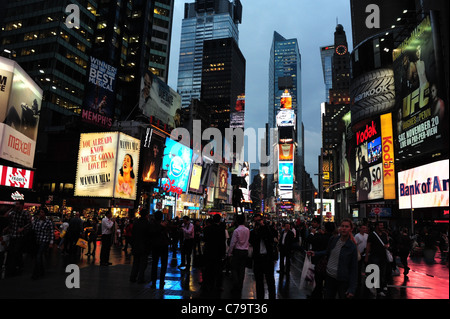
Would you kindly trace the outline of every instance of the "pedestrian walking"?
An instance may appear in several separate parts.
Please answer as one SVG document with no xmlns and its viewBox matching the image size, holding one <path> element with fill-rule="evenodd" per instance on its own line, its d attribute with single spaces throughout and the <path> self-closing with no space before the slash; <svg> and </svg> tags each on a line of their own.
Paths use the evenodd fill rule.
<svg viewBox="0 0 450 319">
<path fill-rule="evenodd" d="M 181 256 L 181 263 L 179 267 L 182 270 L 190 270 L 192 253 L 194 244 L 194 225 L 190 221 L 189 216 L 183 216 L 183 223 L 181 227 L 182 233 Z"/>
<path fill-rule="evenodd" d="M 75 264 L 77 263 L 79 255 L 78 254 L 80 248 L 76 245 L 78 240 L 83 234 L 83 222 L 81 219 L 81 214 L 79 211 L 75 211 L 74 216 L 69 220 L 69 224 L 65 238 L 66 238 L 67 249 L 68 257 L 69 258 L 68 263 Z"/>
<path fill-rule="evenodd" d="M 140 211 L 140 218 L 133 222 L 132 246 L 133 262 L 130 277 L 130 281 L 132 282 L 145 283 L 145 273 L 148 263 L 149 254 L 151 253 L 151 230 L 149 220 L 149 212 L 146 208 Z"/>
<path fill-rule="evenodd" d="M 380 271 L 380 288 L 377 289 L 377 294 L 381 297 L 385 297 L 388 291 L 387 286 L 386 277 L 386 273 L 388 266 L 388 261 L 386 255 L 386 251 L 389 247 L 389 242 L 387 233 L 384 230 L 384 223 L 381 221 L 377 221 L 375 224 L 375 228 L 373 232 L 369 233 L 366 249 L 365 264 L 375 264 L 379 267 Z"/>
<path fill-rule="evenodd" d="M 408 258 L 412 248 L 412 240 L 409 235 L 408 232 L 408 228 L 404 227 L 402 227 L 400 231 L 400 233 L 397 240 L 397 253 L 403 266 L 404 270 L 403 274 L 405 278 L 408 275 L 410 268 L 408 265 Z"/>
<path fill-rule="evenodd" d="M 212 224 L 204 229 L 204 248 L 205 264 L 202 289 L 206 292 L 216 292 L 222 290 L 222 283 L 223 275 L 222 277 L 223 263 L 226 252 L 226 244 L 225 227 L 221 222 L 221 216 L 217 214 L 212 217 Z"/>
<path fill-rule="evenodd" d="M 60 241 L 58 245 L 58 249 L 59 249 L 63 248 L 62 253 L 64 254 L 68 254 L 67 247 L 67 240 L 66 238 L 67 232 L 69 225 L 68 221 L 65 217 L 63 221 L 63 222 L 60 226 Z"/>
<path fill-rule="evenodd" d="M 234 229 L 231 238 L 230 244 L 228 250 L 228 255 L 231 259 L 231 263 L 230 265 L 231 269 L 232 281 L 232 293 L 241 296 L 245 275 L 245 271 L 246 263 L 248 256 L 250 230 L 244 225 L 245 221 L 245 216 L 241 214 L 236 216 L 236 222 L 237 228 Z"/>
<path fill-rule="evenodd" d="M 100 266 L 108 266 L 112 264 L 109 261 L 111 247 L 113 243 L 114 229 L 115 222 L 112 218 L 112 213 L 109 208 L 105 215 L 106 216 L 102 219 L 101 228 L 102 229 L 101 244 L 102 244 L 100 254 Z"/>
<path fill-rule="evenodd" d="M 152 283 L 151 287 L 156 288 L 158 265 L 159 261 L 161 262 L 160 275 L 159 277 L 160 279 L 159 289 L 164 289 L 165 281 L 165 277 L 167 269 L 168 262 L 169 246 L 170 242 L 167 225 L 167 222 L 163 221 L 163 213 L 160 211 L 156 211 L 154 214 L 154 219 L 152 224 L 151 222 L 151 235 L 152 259 L 151 279 Z"/>
<path fill-rule="evenodd" d="M 364 269 L 364 260 L 366 252 L 367 241 L 368 237 L 368 229 L 367 225 L 362 224 L 359 229 L 359 232 L 354 236 L 357 247 L 357 249 L 361 257 L 358 261 L 358 282 L 357 293 L 360 297 L 362 294 L 363 285 L 362 280 L 363 276 L 362 276 Z"/>
<path fill-rule="evenodd" d="M 98 234 L 99 230 L 99 223 L 97 217 L 93 217 L 91 225 L 88 231 L 87 237 L 88 243 L 88 252 L 85 254 L 88 256 L 92 256 L 95 258 L 97 242 Z"/>
<path fill-rule="evenodd" d="M 280 268 L 278 272 L 282 275 L 290 276 L 292 249 L 294 241 L 295 235 L 291 229 L 291 225 L 286 222 L 280 236 L 279 246 L 280 258 Z"/>
<path fill-rule="evenodd" d="M 253 246 L 253 271 L 255 276 L 256 288 L 256 299 L 264 299 L 265 291 L 264 278 L 267 285 L 269 299 L 276 299 L 275 288 L 274 267 L 277 256 L 274 253 L 275 239 L 277 236 L 269 226 L 268 224 L 264 223 L 262 216 L 258 214 L 253 218 L 254 226 L 250 233 L 249 243 Z"/>
<path fill-rule="evenodd" d="M 15 206 L 8 212 L 9 224 L 9 244 L 7 254 L 6 262 L 5 277 L 10 277 L 22 274 L 24 266 L 23 256 L 25 248 L 25 235 L 31 228 L 31 216 L 27 210 L 24 210 L 24 200 L 15 201 Z"/>
<path fill-rule="evenodd" d="M 125 242 L 123 250 L 125 253 L 125 255 L 128 255 L 128 246 L 130 246 L 131 248 L 132 236 L 133 222 L 133 218 L 131 218 L 128 220 L 128 224 L 125 226 L 124 230 L 124 234 Z"/>
<path fill-rule="evenodd" d="M 33 222 L 32 227 L 35 236 L 37 248 L 35 256 L 34 271 L 33 269 L 32 279 L 37 279 L 45 275 L 45 256 L 47 253 L 49 248 L 52 248 L 54 240 L 54 227 L 53 223 L 47 216 L 48 210 L 44 207 L 40 207 L 38 216 Z"/>
<path fill-rule="evenodd" d="M 352 236 L 353 222 L 349 219 L 344 219 L 339 226 L 339 236 L 333 236 L 330 240 L 327 249 L 324 251 L 308 251 L 307 254 L 313 256 L 327 255 L 328 259 L 326 270 L 325 291 L 325 299 L 335 299 L 337 295 L 339 299 L 352 298 L 355 294 L 357 286 L 357 266 L 358 258 L 356 245 Z"/>
</svg>

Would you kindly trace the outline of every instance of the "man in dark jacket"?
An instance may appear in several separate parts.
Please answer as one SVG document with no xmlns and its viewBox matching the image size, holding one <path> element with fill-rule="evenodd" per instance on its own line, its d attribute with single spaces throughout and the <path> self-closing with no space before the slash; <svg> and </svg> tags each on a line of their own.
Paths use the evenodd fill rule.
<svg viewBox="0 0 450 319">
<path fill-rule="evenodd" d="M 134 222 L 133 226 L 132 241 L 132 245 L 133 263 L 130 277 L 130 281 L 133 282 L 144 283 L 144 279 L 145 271 L 147 267 L 148 263 L 148 258 L 151 251 L 151 232 L 149 220 L 149 214 L 148 210 L 142 210 L 140 213 L 140 218 Z"/>
<path fill-rule="evenodd" d="M 249 242 L 253 248 L 253 267 L 256 285 L 256 299 L 264 299 L 264 276 L 268 287 L 269 299 L 275 299 L 276 295 L 275 290 L 274 268 L 276 257 L 274 253 L 275 240 L 276 235 L 269 225 L 265 224 L 261 215 L 256 215 L 253 220 L 254 222 L 254 228 L 251 230 Z"/>
<path fill-rule="evenodd" d="M 292 250 L 294 239 L 294 233 L 290 229 L 290 223 L 285 223 L 283 231 L 281 232 L 279 245 L 280 257 L 280 268 L 279 273 L 282 274 L 290 275 L 291 257 Z"/>
<path fill-rule="evenodd" d="M 223 262 L 226 252 L 226 243 L 225 228 L 221 221 L 221 216 L 217 214 L 213 216 L 212 224 L 204 229 L 204 251 L 205 261 L 204 284 L 205 290 L 210 292 L 216 289 L 220 291 L 222 283 L 222 274 Z"/>
<path fill-rule="evenodd" d="M 162 221 L 163 217 L 163 213 L 160 211 L 156 211 L 154 214 L 154 219 L 151 225 L 151 235 L 152 257 L 152 267 L 151 278 L 152 284 L 151 288 L 156 288 L 157 273 L 159 260 L 161 260 L 160 281 L 159 289 L 164 289 L 166 270 L 167 270 L 168 258 L 169 244 L 170 242 L 168 233 L 167 222 Z"/>
</svg>

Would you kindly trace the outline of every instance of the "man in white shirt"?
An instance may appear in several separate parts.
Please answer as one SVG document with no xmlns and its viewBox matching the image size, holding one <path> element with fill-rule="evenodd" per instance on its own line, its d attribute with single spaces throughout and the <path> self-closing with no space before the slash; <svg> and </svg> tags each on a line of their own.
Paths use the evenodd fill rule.
<svg viewBox="0 0 450 319">
<path fill-rule="evenodd" d="M 113 230 L 114 222 L 112 219 L 112 213 L 109 209 L 105 215 L 105 216 L 102 220 L 101 229 L 102 227 L 102 239 L 101 237 L 102 244 L 100 256 L 100 265 L 103 266 L 108 266 L 113 264 L 109 262 L 110 250 L 112 244 L 113 234 Z"/>
<path fill-rule="evenodd" d="M 245 215 L 237 215 L 236 222 L 238 226 L 233 232 L 230 244 L 228 251 L 228 257 L 232 256 L 231 263 L 231 270 L 233 285 L 233 292 L 241 294 L 245 275 L 245 268 L 248 255 L 249 242 L 250 232 L 248 228 L 244 225 L 245 219 Z"/>
<path fill-rule="evenodd" d="M 366 225 L 362 225 L 359 230 L 359 233 L 355 235 L 355 239 L 357 247 L 358 250 L 362 258 L 358 261 L 358 289 L 362 288 L 361 287 L 361 281 L 363 269 L 365 252 L 367 244 L 368 234 L 368 228 Z"/>
</svg>

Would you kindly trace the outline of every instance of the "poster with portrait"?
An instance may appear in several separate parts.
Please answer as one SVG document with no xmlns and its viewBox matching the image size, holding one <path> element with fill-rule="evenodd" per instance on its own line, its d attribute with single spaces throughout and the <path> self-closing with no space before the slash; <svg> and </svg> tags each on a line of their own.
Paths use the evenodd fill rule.
<svg viewBox="0 0 450 319">
<path fill-rule="evenodd" d="M 396 149 L 401 158 L 413 154 L 422 154 L 441 150 L 448 142 L 448 107 L 446 99 L 446 89 L 442 74 L 443 66 L 439 65 L 436 56 L 438 44 L 433 42 L 433 30 L 429 15 L 419 24 L 407 39 L 393 51 L 393 61 L 396 95 L 396 103 L 394 117 L 397 139 Z"/>
<path fill-rule="evenodd" d="M 116 178 L 114 190 L 114 197 L 132 200 L 136 200 L 137 188 L 137 184 L 139 168 L 140 146 L 140 140 L 122 133 L 119 133 L 117 152 Z"/>
<path fill-rule="evenodd" d="M 141 147 L 142 159 L 142 171 L 141 180 L 145 183 L 157 183 L 160 175 L 160 171 L 162 163 L 165 139 L 165 137 L 160 133 L 156 130 L 148 128 L 146 134 L 145 140 Z"/>
<path fill-rule="evenodd" d="M 136 200 L 136 192 L 137 174 L 139 166 L 139 159 L 140 141 L 123 133 L 115 132 L 102 132 L 98 133 L 84 133 L 80 134 L 80 138 L 77 167 L 74 195 L 82 197 L 95 197 L 120 198 Z"/>
<path fill-rule="evenodd" d="M 147 117 L 153 116 L 156 119 L 161 121 L 165 124 L 167 124 L 174 128 L 181 126 L 181 96 L 150 71 L 146 70 L 143 74 L 141 81 L 139 101 L 139 109 L 142 114 Z"/>
<path fill-rule="evenodd" d="M 83 107 L 81 116 L 83 121 L 99 126 L 109 128 L 112 126 L 115 109 L 115 91 L 117 72 L 117 68 L 103 61 L 91 56 L 89 70 L 88 79 L 85 88 L 85 97 L 83 103 Z"/>
</svg>

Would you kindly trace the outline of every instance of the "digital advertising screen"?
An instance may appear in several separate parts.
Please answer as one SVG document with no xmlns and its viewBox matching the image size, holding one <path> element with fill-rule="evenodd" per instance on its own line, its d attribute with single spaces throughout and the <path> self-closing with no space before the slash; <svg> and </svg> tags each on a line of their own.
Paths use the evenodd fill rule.
<svg viewBox="0 0 450 319">
<path fill-rule="evenodd" d="M 368 163 L 371 164 L 376 162 L 380 160 L 382 156 L 382 150 L 381 141 L 381 137 L 379 137 L 374 140 L 368 143 Z"/>
<path fill-rule="evenodd" d="M 280 104 L 281 109 L 292 109 L 292 97 L 288 90 L 287 89 L 282 93 L 281 97 Z"/>
<path fill-rule="evenodd" d="M 292 162 L 279 162 L 278 178 L 278 182 L 280 186 L 284 185 L 288 185 L 292 186 L 294 182 L 294 163 Z"/>
<path fill-rule="evenodd" d="M 277 125 L 279 127 L 286 127 L 295 126 L 296 122 L 296 116 L 294 110 L 290 109 L 283 109 L 278 112 L 278 113 L 276 117 Z"/>
<path fill-rule="evenodd" d="M 278 144 L 279 146 L 279 160 L 282 161 L 293 161 L 294 151 L 294 144 Z"/>
<path fill-rule="evenodd" d="M 398 174 L 398 183 L 399 205 L 400 209 L 422 208 L 433 207 L 449 207 L 449 160 L 447 159 L 400 172 Z"/>
<path fill-rule="evenodd" d="M 190 182 L 189 189 L 189 191 L 198 192 L 200 189 L 200 185 L 202 174 L 202 167 L 201 165 L 193 164 Z"/>
<path fill-rule="evenodd" d="M 176 187 L 180 189 L 184 192 L 186 192 L 188 187 L 192 157 L 192 150 L 184 145 L 169 138 L 166 138 L 165 146 L 162 169 L 166 171 L 166 177 L 168 181 L 162 181 L 163 186 L 167 182 L 168 182 L 171 187 Z"/>
<path fill-rule="evenodd" d="M 144 143 L 142 143 L 141 151 L 142 155 L 143 166 L 141 180 L 146 183 L 157 183 L 160 176 L 160 171 L 162 163 L 165 139 L 165 137 L 156 130 L 152 129 L 148 129 Z"/>
</svg>

